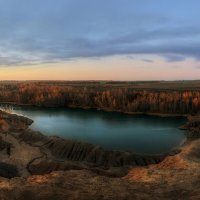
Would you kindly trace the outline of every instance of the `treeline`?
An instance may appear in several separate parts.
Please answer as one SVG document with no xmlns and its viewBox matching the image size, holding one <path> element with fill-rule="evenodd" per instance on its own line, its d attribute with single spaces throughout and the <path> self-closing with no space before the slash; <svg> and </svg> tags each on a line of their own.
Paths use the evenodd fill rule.
<svg viewBox="0 0 200 200">
<path fill-rule="evenodd" d="M 0 102 L 7 102 L 17 104 L 25 104 L 38 106 L 53 107 L 87 107 L 103 109 L 116 110 L 126 112 L 150 112 L 155 113 L 178 114 L 195 114 L 200 113 L 200 90 L 170 90 L 142 89 L 136 89 L 129 87 L 122 87 L 118 88 L 114 87 L 105 87 L 91 85 L 73 86 L 66 84 L 55 84 L 48 83 L 48 84 L 37 82 L 24 82 L 20 83 L 0 84 Z"/>
</svg>

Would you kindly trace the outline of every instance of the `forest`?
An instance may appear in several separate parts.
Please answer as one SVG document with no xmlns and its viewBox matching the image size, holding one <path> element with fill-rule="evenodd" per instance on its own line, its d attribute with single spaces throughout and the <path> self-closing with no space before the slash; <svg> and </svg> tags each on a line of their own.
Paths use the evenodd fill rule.
<svg viewBox="0 0 200 200">
<path fill-rule="evenodd" d="M 37 81 L 5 82 L 0 82 L 0 103 L 4 103 L 20 105 L 30 105 L 44 107 L 71 107 L 94 108 L 113 111 L 130 112 L 158 113 L 169 114 L 200 114 L 200 83 L 195 81 L 187 82 L 117 82 L 95 81 L 82 82 L 82 81 Z"/>
</svg>

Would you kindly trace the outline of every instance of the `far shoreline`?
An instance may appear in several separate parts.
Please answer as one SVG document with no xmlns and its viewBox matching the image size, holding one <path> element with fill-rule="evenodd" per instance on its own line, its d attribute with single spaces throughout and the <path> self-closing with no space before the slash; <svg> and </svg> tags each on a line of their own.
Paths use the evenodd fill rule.
<svg viewBox="0 0 200 200">
<path fill-rule="evenodd" d="M 144 112 L 130 112 L 121 110 L 117 110 L 106 108 L 91 107 L 81 106 L 68 105 L 66 106 L 51 106 L 47 105 L 47 106 L 42 105 L 24 104 L 20 104 L 12 102 L 0 102 L 0 106 L 3 105 L 13 106 L 20 107 L 34 108 L 51 109 L 57 109 L 55 108 L 62 109 L 60 108 L 69 109 L 74 109 L 91 110 L 107 112 L 111 113 L 111 112 L 115 113 L 119 113 L 129 115 L 144 115 L 149 116 L 166 117 L 182 117 L 187 118 L 192 114 L 182 114 L 174 113 L 176 114 L 168 113 L 162 113 Z"/>
</svg>

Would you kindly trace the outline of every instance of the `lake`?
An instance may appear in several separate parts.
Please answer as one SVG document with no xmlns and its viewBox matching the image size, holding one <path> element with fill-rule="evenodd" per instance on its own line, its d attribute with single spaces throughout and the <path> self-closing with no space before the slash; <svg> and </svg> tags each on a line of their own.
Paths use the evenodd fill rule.
<svg viewBox="0 0 200 200">
<path fill-rule="evenodd" d="M 98 111 L 94 110 L 72 109 L 55 109 L 29 108 L 15 107 L 14 112 L 28 117 L 34 120 L 34 122 L 31 126 L 32 129 L 39 131 L 46 135 L 51 136 L 55 135 L 67 139 L 71 139 L 85 142 L 101 146 L 108 150 L 125 150 L 145 154 L 157 154 L 167 152 L 178 147 L 183 144 L 186 139 L 183 131 L 178 129 L 178 127 L 184 124 L 186 120 L 180 117 L 162 117 L 139 115 L 131 115 L 119 113 Z"/>
</svg>

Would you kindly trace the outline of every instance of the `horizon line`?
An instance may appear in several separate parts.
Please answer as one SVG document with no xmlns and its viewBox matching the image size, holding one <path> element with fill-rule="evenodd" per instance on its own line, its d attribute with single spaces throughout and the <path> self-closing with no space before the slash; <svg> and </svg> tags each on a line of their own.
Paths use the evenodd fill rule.
<svg viewBox="0 0 200 200">
<path fill-rule="evenodd" d="M 31 81 L 35 82 L 40 81 L 53 81 L 60 82 L 64 81 L 69 82 L 178 82 L 183 81 L 187 82 L 192 81 L 200 81 L 200 79 L 182 79 L 166 80 L 150 80 L 152 79 L 148 80 L 108 80 L 110 79 L 104 80 L 94 80 L 90 79 L 86 80 L 77 80 L 79 79 L 73 80 L 66 79 L 61 80 L 51 79 L 37 79 L 39 80 L 33 79 L 34 80 L 30 79 L 24 80 L 16 79 L 11 80 L 7 79 L 9 80 L 0 80 L 0 82 L 4 82 L 8 81 L 13 82 L 22 82 L 22 81 L 26 82 Z"/>
</svg>

